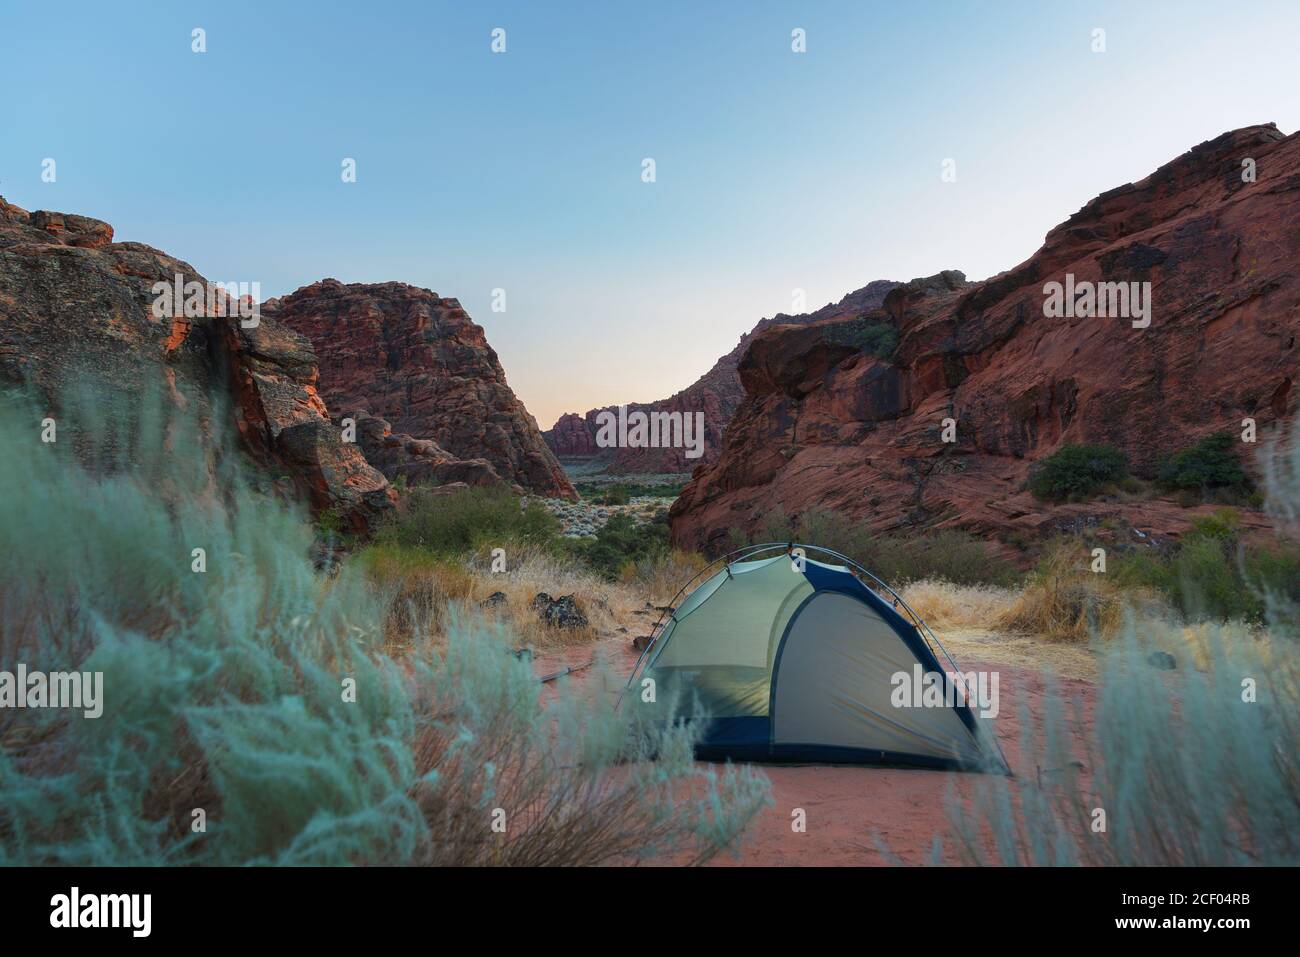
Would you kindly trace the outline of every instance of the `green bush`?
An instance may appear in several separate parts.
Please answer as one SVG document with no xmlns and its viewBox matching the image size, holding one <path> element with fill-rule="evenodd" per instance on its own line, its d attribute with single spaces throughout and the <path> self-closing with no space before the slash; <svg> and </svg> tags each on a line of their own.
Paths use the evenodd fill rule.
<svg viewBox="0 0 1300 957">
<path fill-rule="evenodd" d="M 1164 460 L 1158 468 L 1157 479 L 1162 486 L 1172 490 L 1198 490 L 1202 492 L 1215 489 L 1227 489 L 1243 492 L 1249 492 L 1250 483 L 1240 464 L 1237 453 L 1237 441 L 1231 433 L 1214 434 Z"/>
<path fill-rule="evenodd" d="M 1176 548 L 1170 554 L 1144 553 L 1116 557 L 1111 569 L 1120 585 L 1152 588 L 1163 594 L 1187 622 L 1242 620 L 1255 623 L 1263 622 L 1270 601 L 1300 602 L 1300 548 L 1283 540 L 1267 546 L 1247 545 L 1239 540 L 1241 521 L 1234 511 L 1225 508 L 1210 516 L 1198 517 Z"/>
<path fill-rule="evenodd" d="M 343 518 L 337 509 L 332 507 L 321 510 L 316 519 L 316 531 L 319 538 L 337 538 L 343 531 Z"/>
<path fill-rule="evenodd" d="M 606 505 L 629 505 L 632 495 L 627 485 L 616 484 L 608 487 L 601 496 L 596 499 L 599 504 Z"/>
<path fill-rule="evenodd" d="M 620 570 L 625 564 L 653 562 L 669 554 L 669 528 L 666 511 L 658 513 L 651 521 L 638 524 L 627 514 L 613 515 L 597 532 L 594 540 L 578 541 L 570 545 L 575 554 L 601 576 L 611 581 L 617 578 Z"/>
<path fill-rule="evenodd" d="M 1118 482 L 1127 476 L 1127 460 L 1120 450 L 1106 444 L 1066 444 L 1034 465 L 1030 471 L 1029 489 L 1038 498 L 1050 500 L 1080 500 L 1095 494 L 1108 484 Z"/>
<path fill-rule="evenodd" d="M 420 547 L 440 555 L 461 555 L 483 545 L 500 546 L 507 543 L 554 546 L 558 535 L 559 524 L 542 504 L 534 501 L 521 508 L 520 499 L 503 487 L 471 488 L 452 494 L 440 494 L 434 489 L 417 487 L 408 491 L 391 517 L 382 524 L 375 537 L 377 543 Z"/>
<path fill-rule="evenodd" d="M 1171 561 L 1171 572 L 1177 584 L 1175 595 L 1179 609 L 1187 620 L 1260 620 L 1263 612 L 1263 603 L 1244 579 L 1238 564 L 1235 544 L 1226 540 L 1203 536 L 1190 536 L 1179 548 Z"/>
<path fill-rule="evenodd" d="M 600 482 L 582 482 L 574 484 L 582 496 L 599 504 L 627 504 L 633 497 L 653 497 L 675 499 L 680 495 L 685 486 L 683 482 L 669 482 L 651 483 L 628 481 L 611 484 Z M 611 495 L 618 500 L 608 500 Z"/>
</svg>

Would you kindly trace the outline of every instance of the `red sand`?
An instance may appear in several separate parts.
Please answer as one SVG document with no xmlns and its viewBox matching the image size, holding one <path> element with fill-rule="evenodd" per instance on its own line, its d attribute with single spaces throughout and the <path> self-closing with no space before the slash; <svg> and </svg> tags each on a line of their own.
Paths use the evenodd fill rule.
<svg viewBox="0 0 1300 957">
<path fill-rule="evenodd" d="M 946 799 L 951 787 L 962 800 L 969 799 L 976 784 L 987 776 L 969 773 L 865 767 L 757 765 L 771 782 L 774 805 L 764 810 L 748 828 L 736 853 L 724 853 L 714 861 L 720 865 L 868 865 L 929 863 L 936 834 L 943 841 L 945 863 L 962 863 L 959 846 L 947 820 Z M 1000 674 L 1000 708 L 995 723 L 1000 743 L 1018 780 L 1035 780 L 1040 769 L 1022 764 L 1018 746 L 1021 709 L 1024 704 L 1033 717 L 1043 714 L 1044 676 L 1035 670 L 988 661 L 961 661 L 962 670 L 997 670 Z M 597 649 L 609 656 L 620 673 L 627 674 L 636 660 L 625 638 L 599 640 L 595 645 L 538 657 L 536 668 L 538 675 L 588 661 Z M 1056 678 L 1058 690 L 1081 703 L 1085 720 L 1090 724 L 1097 690 L 1092 682 L 1074 678 Z M 794 808 L 806 811 L 806 833 L 795 833 L 791 827 Z M 1072 728 L 1075 746 L 1082 752 L 1082 729 Z M 570 678 L 581 683 L 591 670 Z"/>
<path fill-rule="evenodd" d="M 962 863 L 958 842 L 947 820 L 946 801 L 950 786 L 965 800 L 983 775 L 925 770 L 815 766 L 790 767 L 767 765 L 763 769 L 771 781 L 775 805 L 763 812 L 748 830 L 738 856 L 721 855 L 719 864 L 797 865 L 929 864 L 936 834 L 942 839 L 945 864 Z M 1000 743 L 1017 778 L 1035 780 L 1039 769 L 1021 764 L 1018 746 L 1021 702 L 1027 702 L 1030 714 L 1038 716 L 1045 685 L 1042 676 L 1030 670 L 983 662 L 961 662 L 964 669 L 996 669 L 1000 671 L 1000 712 L 995 721 Z M 1081 680 L 1057 679 L 1061 691 L 1082 701 L 1085 715 L 1091 716 L 1096 686 Z M 800 806 L 807 812 L 807 833 L 793 833 L 791 811 Z"/>
</svg>

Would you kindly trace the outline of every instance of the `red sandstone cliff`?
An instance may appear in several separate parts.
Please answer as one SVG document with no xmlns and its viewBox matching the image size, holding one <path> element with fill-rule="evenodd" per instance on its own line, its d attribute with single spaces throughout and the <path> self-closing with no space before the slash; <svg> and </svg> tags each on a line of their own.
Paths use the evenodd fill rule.
<svg viewBox="0 0 1300 957">
<path fill-rule="evenodd" d="M 1272 124 L 1233 131 L 1194 148 L 1138 183 L 1119 187 L 1096 198 L 1048 234 L 1042 248 L 1023 264 L 983 282 L 968 285 L 954 272 L 894 289 L 868 321 L 894 327 L 898 347 L 885 359 L 862 348 L 862 323 L 853 319 L 768 328 L 754 339 L 738 368 L 746 396 L 728 426 L 721 458 L 699 469 L 671 512 L 673 540 L 681 546 L 720 548 L 733 527 L 752 531 L 776 506 L 794 515 L 814 505 L 836 509 L 874 529 L 960 526 L 981 534 L 1044 533 L 1089 513 L 1088 504 L 1048 508 L 1023 491 L 1029 465 L 1067 442 L 1105 442 L 1125 450 L 1139 475 L 1160 457 L 1217 430 L 1237 431 L 1244 417 L 1255 417 L 1262 435 L 1294 413 L 1300 332 L 1300 136 L 1283 136 Z M 1078 281 L 1150 282 L 1153 308 L 1149 329 L 1134 328 L 1129 318 L 1046 318 L 1044 286 L 1069 273 Z M 1178 529 L 1187 519 L 1173 501 L 1157 500 L 1110 508 L 1138 527 Z M 940 442 L 941 422 L 947 416 L 957 420 L 957 443 Z M 1242 181 L 1244 159 L 1256 163 L 1257 182 Z"/>
<path fill-rule="evenodd" d="M 713 367 L 690 386 L 668 398 L 651 403 L 629 403 L 628 411 L 702 413 L 705 429 L 703 457 L 690 459 L 681 448 L 633 448 L 601 449 L 596 446 L 597 416 L 604 411 L 617 411 L 616 406 L 590 410 L 584 415 L 565 413 L 543 437 L 556 455 L 568 459 L 596 459 L 605 463 L 607 471 L 618 474 L 688 472 L 700 464 L 714 462 L 721 454 L 723 432 L 745 395 L 737 369 L 742 357 L 755 337 L 767 327 L 778 324 L 804 324 L 837 318 L 855 317 L 879 308 L 886 293 L 899 284 L 880 279 L 816 311 L 792 316 L 784 314 L 761 319 L 750 332 L 743 335 L 735 348 L 716 362 Z"/>
<path fill-rule="evenodd" d="M 87 217 L 44 211 L 29 212 L 0 200 L 0 380 L 30 387 L 54 414 L 83 382 L 133 396 L 155 388 L 179 407 L 197 401 L 200 424 L 216 433 L 222 424 L 216 416 L 231 414 L 246 451 L 262 462 L 282 467 L 318 510 L 333 507 L 352 530 L 365 531 L 391 506 L 394 495 L 383 475 L 370 466 L 356 445 L 342 442 L 317 391 L 317 367 L 309 342 L 264 315 L 256 328 L 242 328 L 239 319 L 208 312 L 182 319 L 153 315 L 155 282 L 207 282 L 190 265 L 149 246 L 134 242 L 114 243 L 112 226 Z"/>
<path fill-rule="evenodd" d="M 306 336 L 313 344 L 320 362 L 322 395 L 336 414 L 345 415 L 364 410 L 387 421 L 392 431 L 432 443 L 459 460 L 484 459 L 501 478 L 538 494 L 574 498 L 577 494 L 532 419 L 508 385 L 496 354 L 487 342 L 483 329 L 473 322 L 456 300 L 442 298 L 428 290 L 402 283 L 346 284 L 327 278 L 265 305 L 262 312 Z"/>
</svg>

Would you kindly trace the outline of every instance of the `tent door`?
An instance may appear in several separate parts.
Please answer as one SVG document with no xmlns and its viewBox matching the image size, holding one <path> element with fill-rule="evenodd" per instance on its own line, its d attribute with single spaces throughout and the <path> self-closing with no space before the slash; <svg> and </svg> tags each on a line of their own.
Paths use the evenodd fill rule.
<svg viewBox="0 0 1300 957">
<path fill-rule="evenodd" d="M 972 744 L 969 733 L 952 708 L 896 708 L 891 701 L 896 673 L 911 674 L 917 658 L 891 626 L 870 605 L 850 595 L 827 591 L 811 595 L 790 620 L 775 658 L 772 681 L 770 721 L 772 750 L 806 746 L 949 758 L 967 753 Z"/>
</svg>

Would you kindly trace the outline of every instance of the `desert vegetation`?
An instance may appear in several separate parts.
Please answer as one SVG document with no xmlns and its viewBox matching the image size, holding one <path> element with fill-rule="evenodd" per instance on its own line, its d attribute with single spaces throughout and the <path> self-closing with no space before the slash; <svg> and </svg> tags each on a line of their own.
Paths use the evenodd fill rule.
<svg viewBox="0 0 1300 957">
<path fill-rule="evenodd" d="M 961 862 L 981 864 L 1186 866 L 1191 865 L 1294 865 L 1300 861 L 1300 758 L 1300 666 L 1294 651 L 1300 623 L 1294 537 L 1300 530 L 1300 440 L 1265 458 L 1269 507 L 1282 533 L 1274 548 L 1242 549 L 1233 513 L 1226 510 L 1200 522 L 1176 552 L 1156 564 L 1122 565 L 1119 576 L 1082 578 L 1077 543 L 1056 542 L 1022 594 L 1000 610 L 1028 627 L 1053 630 L 1060 637 L 1108 639 L 1097 643 L 1100 694 L 1092 717 L 1064 688 L 1049 684 L 1042 709 L 1032 714 L 1022 703 L 1019 777 L 979 779 L 970 800 L 949 796 L 950 844 L 936 843 L 933 859 L 939 861 L 951 850 Z M 1164 607 L 1116 606 L 1115 596 L 1130 587 L 1143 588 Z M 1059 596 L 1085 580 L 1096 583 L 1088 594 Z"/>
<path fill-rule="evenodd" d="M 311 561 L 313 528 L 302 513 L 259 489 L 229 446 L 220 455 L 197 443 L 210 433 L 159 403 L 110 410 L 101 397 L 63 416 L 57 444 L 37 441 L 40 413 L 19 400 L 0 405 L 0 478 L 12 493 L 0 498 L 0 667 L 103 672 L 103 714 L 94 720 L 60 709 L 0 710 L 0 864 L 590 864 L 664 855 L 702 862 L 732 844 L 768 796 L 765 779 L 751 770 L 715 770 L 691 761 L 692 729 L 671 721 L 644 727 L 604 695 L 542 694 L 529 663 L 512 653 L 520 641 L 507 622 L 447 607 L 436 621 L 428 614 L 437 601 L 409 601 L 383 583 L 417 577 L 416 548 L 427 548 L 449 598 L 474 597 L 473 586 L 447 571 L 452 544 L 478 546 L 475 536 L 444 516 L 412 522 L 417 535 L 446 535 L 446 549 L 410 543 L 404 530 L 386 532 L 373 552 L 331 570 Z M 526 540 L 538 520 L 525 509 L 510 527 Z M 501 504 L 488 502 L 484 521 L 506 521 Z"/>
<path fill-rule="evenodd" d="M 1039 499 L 1052 502 L 1080 502 L 1102 497 L 1125 499 L 1148 499 L 1164 493 L 1187 507 L 1206 503 L 1258 507 L 1263 504 L 1263 495 L 1255 489 L 1243 467 L 1239 455 L 1240 444 L 1232 434 L 1224 432 L 1213 434 L 1191 445 L 1161 457 L 1152 473 L 1145 473 L 1145 478 L 1131 473 L 1125 453 L 1108 444 L 1065 444 L 1033 465 L 1026 487 Z"/>
<path fill-rule="evenodd" d="M 500 490 L 402 489 L 400 505 L 368 543 L 343 542 L 327 513 L 311 523 L 228 450 L 216 455 L 159 403 L 124 412 L 77 405 L 58 445 L 31 441 L 31 407 L 5 401 L 0 479 L 25 493 L 0 500 L 1 666 L 104 672 L 105 714 L 91 721 L 56 711 L 0 712 L 0 861 L 6 863 L 415 864 L 607 863 L 647 857 L 703 862 L 735 844 L 769 795 L 762 773 L 694 763 L 690 727 L 673 721 L 644 727 L 601 692 L 543 694 L 523 648 L 551 649 L 613 634 L 632 611 L 667 602 L 707 559 L 670 549 L 666 524 L 615 517 L 590 540 L 564 540 L 546 509 Z M 1070 711 L 1025 717 L 1025 752 L 1048 773 L 1030 787 L 983 784 L 977 801 L 952 807 L 959 851 L 972 860 L 1132 863 L 1293 861 L 1295 779 L 1297 676 L 1292 652 L 1300 593 L 1300 550 L 1287 539 L 1248 543 L 1237 514 L 1229 507 L 1202 517 L 1174 548 L 1118 551 L 1102 575 L 1092 569 L 1091 542 L 1079 536 L 1053 540 L 1026 574 L 981 541 L 952 530 L 905 538 L 870 535 L 830 511 L 771 515 L 755 538 L 815 542 L 843 552 L 889 581 L 940 631 L 987 627 L 1056 641 L 1096 642 L 1104 696 L 1085 754 L 1063 753 Z M 1295 455 L 1266 475 L 1279 524 L 1294 523 Z M 584 622 L 558 624 L 539 614 L 534 597 L 570 595 Z M 1081 795 L 1111 810 L 1112 838 L 1094 841 L 1083 826 Z M 1169 840 L 1150 837 L 1164 808 L 1175 816 Z M 312 561 L 324 545 L 345 549 L 342 562 Z M 1226 822 L 1212 839 L 1198 833 L 1194 820 Z M 1171 651 L 1172 668 L 1151 666 L 1152 651 Z M 1239 696 L 1245 678 L 1258 690 L 1249 710 Z M 609 674 L 591 687 L 617 686 Z"/>
<path fill-rule="evenodd" d="M 580 481 L 575 483 L 575 487 L 582 496 L 602 505 L 626 505 L 635 497 L 648 497 L 674 499 L 681 494 L 685 484 L 680 481 L 644 481 L 629 478 L 606 482 Z"/>
<path fill-rule="evenodd" d="M 1014 565 L 999 555 L 986 543 L 964 532 L 949 530 L 906 536 L 879 534 L 848 517 L 828 509 L 814 508 L 792 517 L 779 507 L 768 514 L 758 530 L 751 535 L 733 534 L 731 545 L 735 548 L 754 543 L 799 541 L 814 544 L 840 552 L 896 587 L 927 579 L 944 581 L 959 585 L 1012 586 L 1021 577 Z"/>
<path fill-rule="evenodd" d="M 1127 458 L 1117 448 L 1103 444 L 1066 444 L 1034 465 L 1029 478 L 1029 488 L 1038 498 L 1061 501 L 1077 501 L 1093 496 L 1106 487 L 1129 477 Z"/>
</svg>

